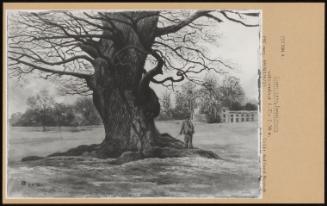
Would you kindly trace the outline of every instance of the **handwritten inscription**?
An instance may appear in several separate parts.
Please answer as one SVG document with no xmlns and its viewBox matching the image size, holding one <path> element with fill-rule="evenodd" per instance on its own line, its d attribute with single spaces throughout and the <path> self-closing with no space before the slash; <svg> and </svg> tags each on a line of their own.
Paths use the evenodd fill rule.
<svg viewBox="0 0 327 206">
<path fill-rule="evenodd" d="M 284 57 L 286 54 L 286 37 L 282 35 L 281 37 L 280 35 L 280 52 L 282 57 Z"/>
<path fill-rule="evenodd" d="M 279 118 L 279 112 L 280 108 L 279 101 L 279 77 L 277 76 L 275 76 L 273 80 L 273 99 L 272 103 L 273 119 L 273 132 L 276 133 L 278 132 Z"/>
</svg>

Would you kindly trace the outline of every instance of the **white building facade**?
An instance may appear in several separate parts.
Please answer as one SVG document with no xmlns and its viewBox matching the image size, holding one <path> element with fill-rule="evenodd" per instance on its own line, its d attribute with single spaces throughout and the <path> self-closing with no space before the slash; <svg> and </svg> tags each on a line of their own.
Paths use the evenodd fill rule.
<svg viewBox="0 0 327 206">
<path fill-rule="evenodd" d="M 250 122 L 257 121 L 258 119 L 258 113 L 257 111 L 239 110 L 229 110 L 229 109 L 225 107 L 223 108 L 222 108 L 220 116 L 221 118 L 221 122 L 224 123 L 233 123 L 246 122 Z"/>
</svg>

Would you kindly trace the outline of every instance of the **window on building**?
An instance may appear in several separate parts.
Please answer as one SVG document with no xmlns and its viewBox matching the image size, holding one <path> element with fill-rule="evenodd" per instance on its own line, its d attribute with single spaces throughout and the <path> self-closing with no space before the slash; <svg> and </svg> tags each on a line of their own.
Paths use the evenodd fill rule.
<svg viewBox="0 0 327 206">
<path fill-rule="evenodd" d="M 236 122 L 239 122 L 239 118 L 236 118 Z"/>
</svg>

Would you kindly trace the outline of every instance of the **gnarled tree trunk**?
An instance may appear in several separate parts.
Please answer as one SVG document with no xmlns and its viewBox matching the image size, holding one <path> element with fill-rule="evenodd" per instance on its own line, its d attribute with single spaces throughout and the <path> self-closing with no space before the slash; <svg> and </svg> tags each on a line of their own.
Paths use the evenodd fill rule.
<svg viewBox="0 0 327 206">
<path fill-rule="evenodd" d="M 100 54 L 95 61 L 95 74 L 89 82 L 89 85 L 93 91 L 93 97 L 94 103 L 103 121 L 106 136 L 98 153 L 101 156 L 118 156 L 125 151 L 136 151 L 142 155 L 146 156 L 150 155 L 155 145 L 155 140 L 160 135 L 154 124 L 154 118 L 160 113 L 160 105 L 157 96 L 149 86 L 150 80 L 145 78 L 147 74 L 144 68 L 145 62 L 155 38 L 154 33 L 157 26 L 158 18 L 158 12 L 128 12 L 120 13 L 107 13 L 103 14 L 103 18 L 114 19 L 111 25 L 104 21 L 104 26 L 110 27 L 114 32 L 105 30 L 104 35 L 108 35 L 108 39 L 102 38 L 99 43 L 101 47 Z"/>
</svg>

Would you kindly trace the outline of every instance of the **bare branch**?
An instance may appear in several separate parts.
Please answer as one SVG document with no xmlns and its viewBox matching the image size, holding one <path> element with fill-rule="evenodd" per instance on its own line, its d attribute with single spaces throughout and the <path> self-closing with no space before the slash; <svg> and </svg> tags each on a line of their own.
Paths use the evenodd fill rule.
<svg viewBox="0 0 327 206">
<path fill-rule="evenodd" d="M 198 52 L 200 55 L 200 56 L 197 57 L 200 59 L 202 59 L 202 62 L 192 59 L 184 57 L 179 51 L 186 47 L 179 46 L 175 48 L 174 48 L 171 46 L 161 42 L 154 42 L 161 45 L 169 49 L 179 58 L 188 63 L 202 67 L 202 69 L 198 71 L 190 70 L 190 67 L 189 70 L 183 72 L 192 73 L 199 73 L 205 70 L 213 70 L 218 72 L 215 68 L 211 67 L 209 67 L 206 63 L 204 59 L 206 59 L 210 61 L 214 61 L 205 56 L 201 58 L 201 55 L 203 55 L 205 55 L 200 51 L 195 49 L 187 48 Z M 214 60 L 222 64 L 226 67 L 230 69 L 232 69 L 232 67 L 224 63 L 223 61 L 219 60 Z"/>
<path fill-rule="evenodd" d="M 157 28 L 155 35 L 157 36 L 166 35 L 164 34 L 174 33 L 178 31 L 191 23 L 197 19 L 201 17 L 206 15 L 209 11 L 198 11 L 196 12 L 188 18 L 182 21 L 181 21 L 177 24 L 161 28 Z"/>
<path fill-rule="evenodd" d="M 229 16 L 228 16 L 226 12 L 229 12 L 227 11 L 220 11 L 221 14 L 227 19 L 234 22 L 242 24 L 243 26 L 250 27 L 257 27 L 260 25 L 256 24 L 252 25 L 251 24 L 247 24 L 240 20 L 233 18 Z"/>
<path fill-rule="evenodd" d="M 186 26 L 190 26 L 193 22 L 194 21 L 199 18 L 205 16 L 214 20 L 218 22 L 219 23 L 224 22 L 219 18 L 209 13 L 212 11 L 206 10 L 199 11 L 195 12 L 194 14 L 187 18 L 181 21 L 177 19 L 170 19 L 167 17 L 161 15 L 164 19 L 168 20 L 168 21 L 176 23 L 176 24 L 165 27 L 159 28 L 158 27 L 155 36 L 160 36 L 171 33 L 174 33 L 178 31 Z M 219 11 L 225 18 L 231 21 L 239 23 L 247 27 L 255 27 L 260 26 L 257 24 L 253 25 L 244 23 L 243 21 L 228 16 L 226 12 L 236 13 L 237 15 L 241 16 L 241 14 L 240 13 L 226 10 L 221 10 L 223 11 Z M 242 15 L 252 16 L 258 16 L 258 13 L 242 13 Z"/>
<path fill-rule="evenodd" d="M 211 14 L 208 13 L 203 15 L 214 20 L 218 22 L 219 23 L 224 22 L 222 20 L 215 16 Z"/>
<path fill-rule="evenodd" d="M 152 77 L 151 82 L 158 84 L 161 84 L 167 81 L 176 82 L 180 82 L 184 80 L 185 79 L 184 74 L 184 73 L 179 71 L 175 74 L 180 77 L 179 79 L 175 79 L 172 77 L 168 77 L 164 79 L 160 80 L 157 80 L 153 78 Z"/>
<path fill-rule="evenodd" d="M 155 57 L 157 61 L 157 65 L 152 69 L 144 74 L 143 78 L 141 80 L 141 84 L 140 82 L 141 87 L 144 87 L 144 85 L 149 85 L 150 81 L 152 81 L 153 77 L 159 74 L 163 74 L 162 68 L 164 64 L 164 62 L 163 60 L 158 53 L 157 54 L 155 50 L 153 50 L 149 53 L 154 57 Z"/>
<path fill-rule="evenodd" d="M 71 57 L 67 59 L 62 59 L 62 61 L 52 62 L 47 61 L 40 57 L 40 56 L 33 52 L 38 58 L 32 56 L 27 54 L 28 53 L 12 51 L 8 51 L 8 53 L 11 53 L 21 55 L 21 57 L 27 57 L 41 63 L 52 66 L 57 65 L 61 65 L 70 62 L 80 59 L 83 59 L 89 61 L 91 63 L 93 63 L 93 59 L 85 55 L 79 55 Z"/>
<path fill-rule="evenodd" d="M 20 58 L 8 57 L 10 59 L 17 62 L 30 67 L 34 69 L 36 69 L 44 72 L 53 73 L 60 75 L 68 75 L 76 77 L 85 79 L 91 77 L 91 75 L 82 73 L 75 72 L 61 71 L 50 69 L 38 66 L 33 64 L 19 59 Z"/>
</svg>

